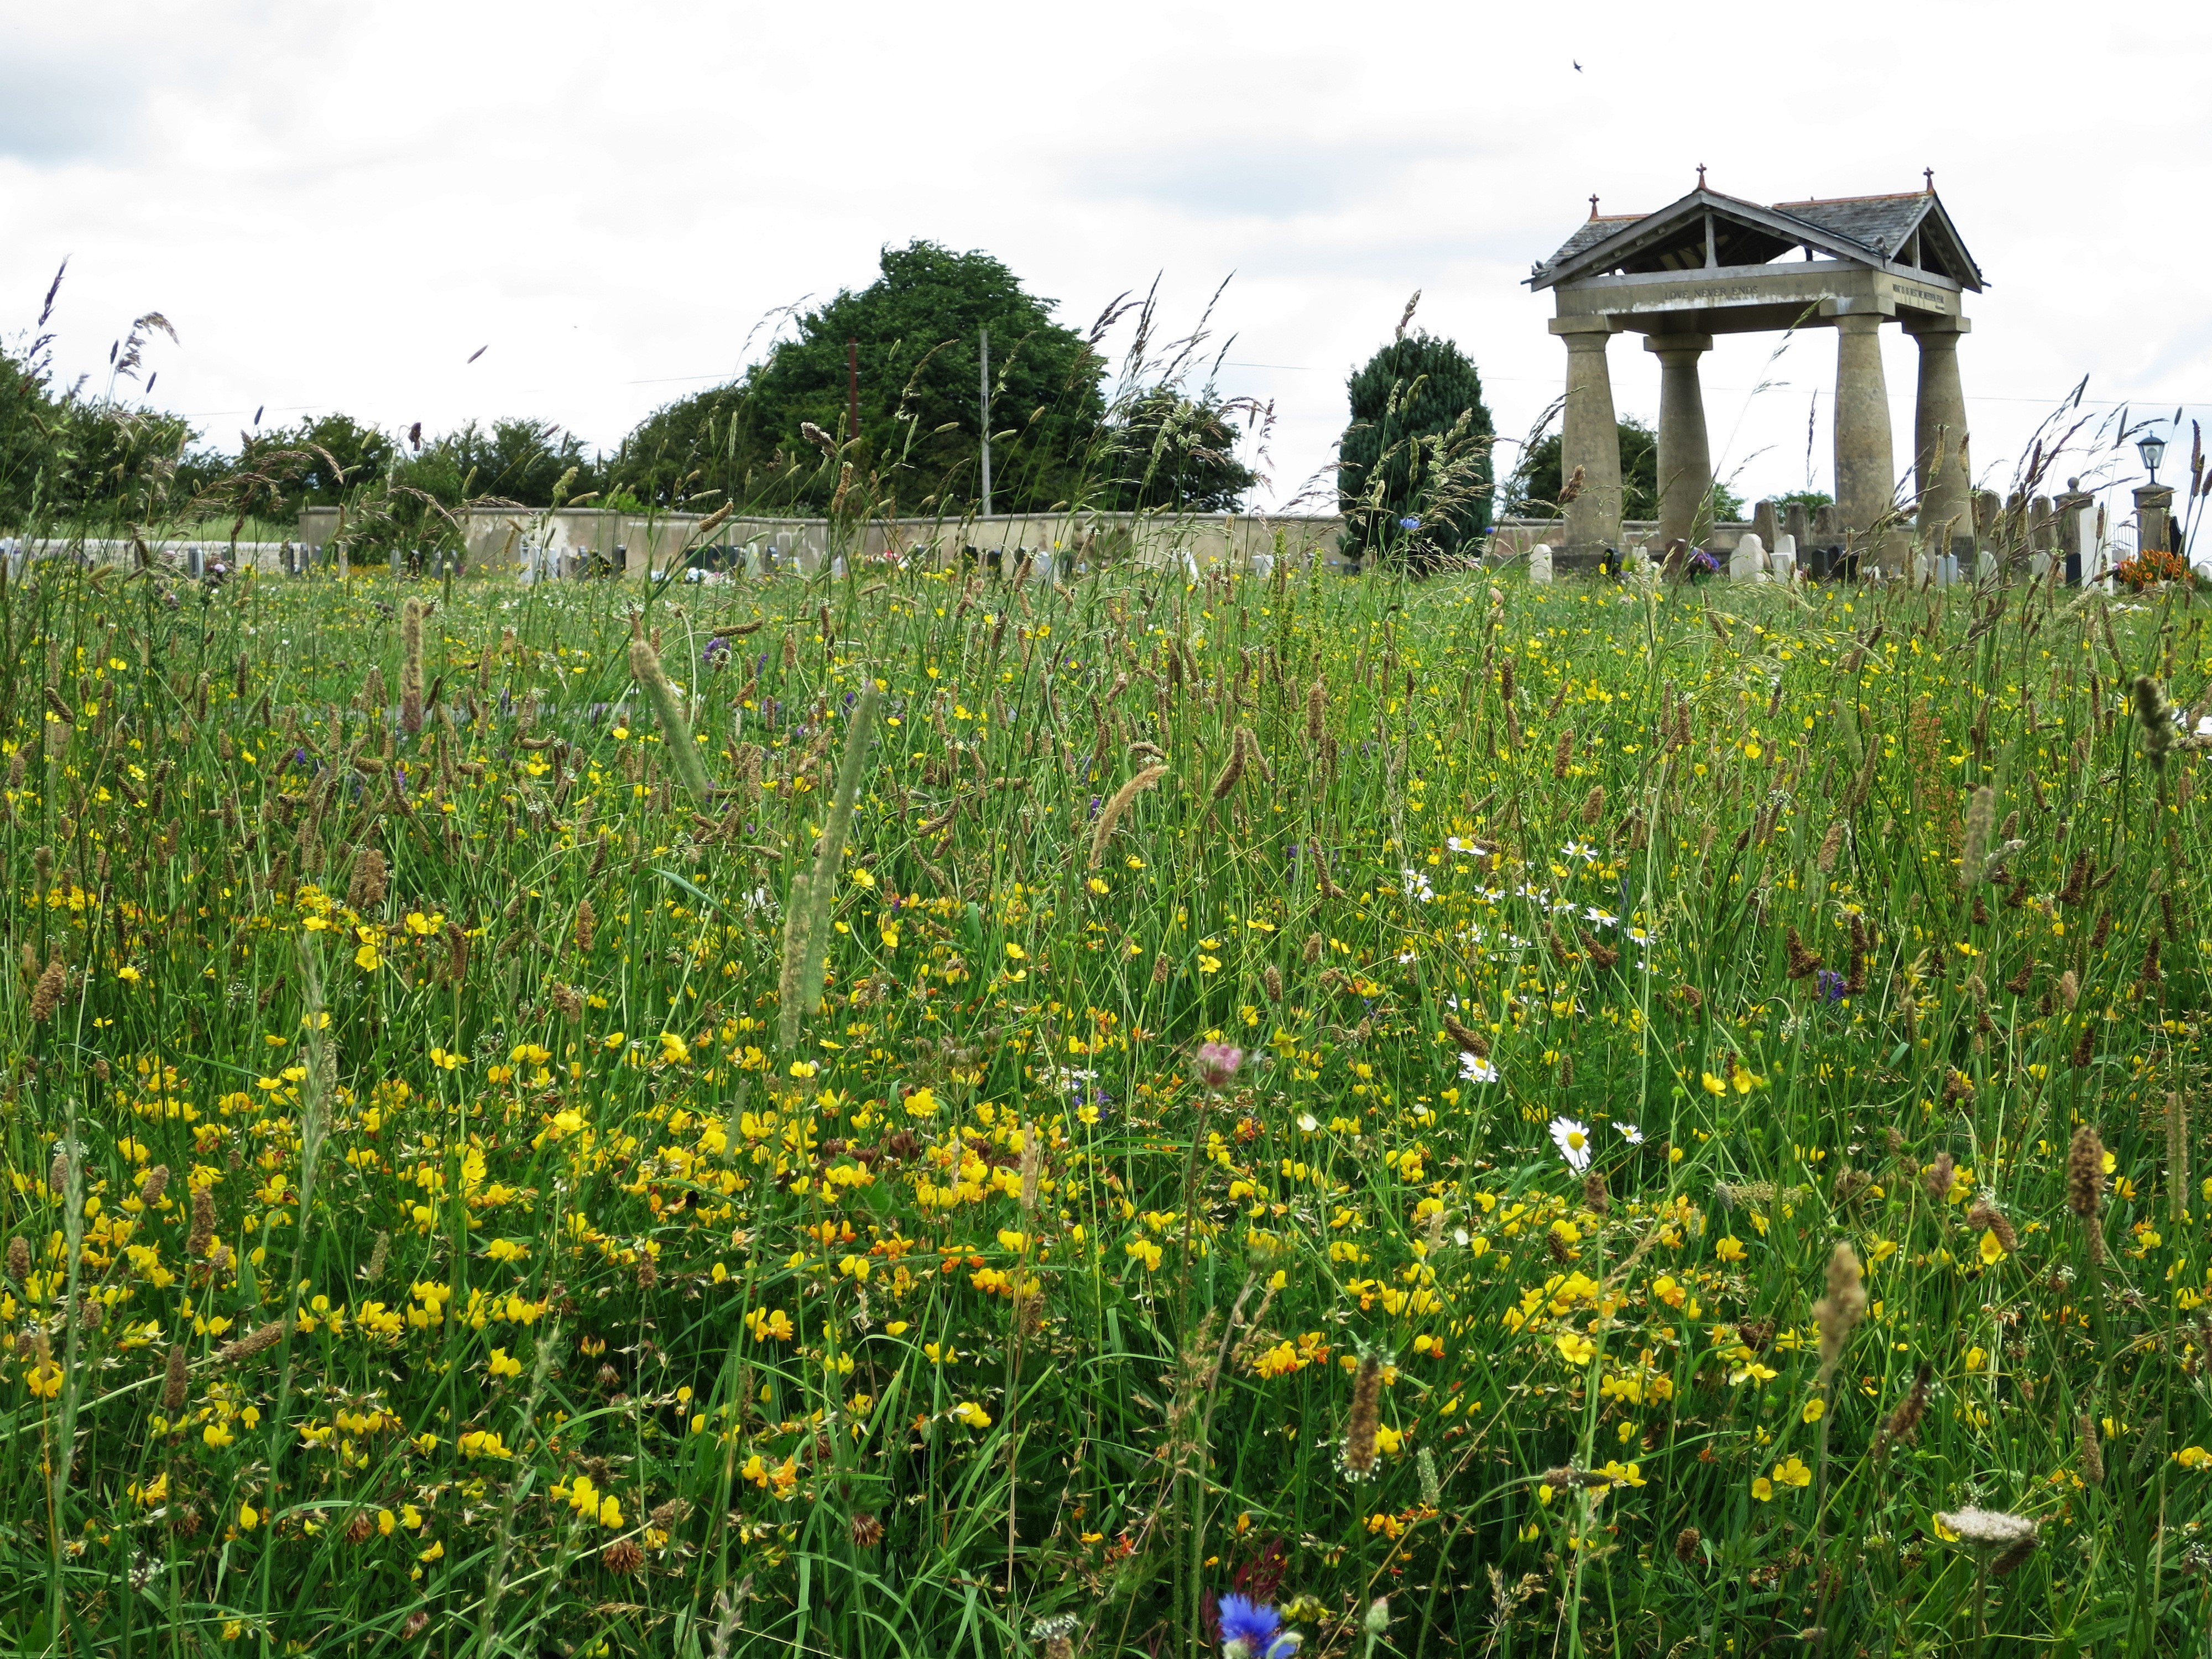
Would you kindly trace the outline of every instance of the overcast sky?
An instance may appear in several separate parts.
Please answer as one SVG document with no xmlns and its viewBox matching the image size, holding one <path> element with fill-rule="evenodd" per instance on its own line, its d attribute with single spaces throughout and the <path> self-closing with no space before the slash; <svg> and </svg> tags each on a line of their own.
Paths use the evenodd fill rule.
<svg viewBox="0 0 2212 1659">
<path fill-rule="evenodd" d="M 27 331 L 64 256 L 56 362 L 103 385 L 109 344 L 145 309 L 165 313 L 180 337 L 150 349 L 155 398 L 229 446 L 241 426 L 337 409 L 390 427 L 535 414 L 610 447 L 654 405 L 739 371 L 775 308 L 871 281 L 879 247 L 919 237 L 994 253 L 1079 328 L 1119 293 L 1160 280 L 1169 320 L 1192 323 L 1220 282 L 1221 391 L 1273 400 L 1267 500 L 1287 501 L 1328 464 L 1345 417 L 1343 383 L 1421 290 L 1418 321 L 1458 341 L 1482 369 L 1500 434 L 1518 434 L 1559 388 L 1565 355 L 1522 280 L 1589 213 L 1655 210 L 1688 191 L 1703 161 L 1713 187 L 1761 202 L 1936 186 L 1990 281 L 1961 355 L 1978 470 L 2001 486 L 2036 424 L 2082 375 L 2093 404 L 2212 417 L 2212 266 L 2205 229 L 2212 173 L 2212 10 L 1926 1 L 1899 12 L 1751 4 L 1125 5 L 521 3 L 0 0 L 0 335 Z M 1716 468 L 1748 496 L 1827 483 L 1833 334 L 1812 330 L 1770 361 L 1774 337 L 1729 337 L 1705 362 Z M 1619 407 L 1656 416 L 1657 363 L 1630 337 L 1611 349 Z M 1913 346 L 1884 331 L 1899 458 L 1910 460 Z M 2101 459 L 2118 483 L 2140 477 L 2132 450 Z"/>
</svg>

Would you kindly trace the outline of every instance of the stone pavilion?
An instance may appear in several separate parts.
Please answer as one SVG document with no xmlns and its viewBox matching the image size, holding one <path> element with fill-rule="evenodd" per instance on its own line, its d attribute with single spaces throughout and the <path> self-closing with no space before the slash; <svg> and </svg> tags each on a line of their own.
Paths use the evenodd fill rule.
<svg viewBox="0 0 2212 1659">
<path fill-rule="evenodd" d="M 1565 507 L 1566 562 L 1593 562 L 1620 538 L 1622 490 L 1607 349 L 1615 333 L 1637 332 L 1662 366 L 1657 453 L 1661 544 L 1696 539 L 1711 520 L 1711 464 L 1698 365 L 1716 334 L 1832 327 L 1838 348 L 1832 413 L 1837 524 L 1887 563 L 1902 562 L 1904 536 L 1886 536 L 1884 549 L 1868 544 L 1873 532 L 1898 529 L 1897 480 L 1879 330 L 1895 322 L 1920 349 L 1913 448 L 1917 541 L 1945 550 L 1973 530 L 1968 434 L 1956 352 L 1969 326 L 1961 298 L 1984 281 L 1932 185 L 1905 193 L 1758 204 L 1707 189 L 1701 166 L 1697 189 L 1659 211 L 1638 216 L 1592 216 L 1527 281 L 1533 289 L 1553 291 L 1557 313 L 1548 324 L 1569 352 L 1562 435 L 1563 480 L 1581 470 L 1583 488 Z"/>
</svg>

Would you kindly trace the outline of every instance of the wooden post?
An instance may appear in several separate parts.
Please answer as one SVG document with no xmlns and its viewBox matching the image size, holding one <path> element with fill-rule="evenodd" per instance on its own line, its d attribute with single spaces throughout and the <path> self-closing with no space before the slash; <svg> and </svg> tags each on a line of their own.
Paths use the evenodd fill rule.
<svg viewBox="0 0 2212 1659">
<path fill-rule="evenodd" d="M 848 441 L 857 440 L 860 434 L 857 360 L 857 340 L 848 338 Z"/>
<path fill-rule="evenodd" d="M 988 519 L 991 513 L 991 460 L 989 425 L 990 386 L 988 366 L 988 329 L 980 330 L 981 388 L 981 514 Z"/>
</svg>

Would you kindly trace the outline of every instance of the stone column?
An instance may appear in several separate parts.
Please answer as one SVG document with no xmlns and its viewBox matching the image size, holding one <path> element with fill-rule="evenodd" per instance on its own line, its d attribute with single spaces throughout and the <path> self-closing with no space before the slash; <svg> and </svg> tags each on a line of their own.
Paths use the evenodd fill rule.
<svg viewBox="0 0 2212 1659">
<path fill-rule="evenodd" d="M 1711 489 L 1710 447 L 1700 383 L 1699 357 L 1713 345 L 1708 333 L 1675 333 L 1647 336 L 1644 348 L 1657 356 L 1662 367 L 1656 457 L 1659 538 L 1662 548 L 1679 538 L 1696 543 L 1711 525 L 1698 522 Z"/>
<path fill-rule="evenodd" d="M 1940 549 L 1932 546 L 1939 534 L 1954 539 L 1974 534 L 1971 503 L 1970 436 L 1957 360 L 1959 339 L 1972 328 L 1967 318 L 1932 316 L 1913 318 L 1905 325 L 1919 348 L 1915 424 L 1915 482 L 1917 501 L 1917 525 L 1921 538 L 1937 552 L 1953 551 L 1948 539 Z"/>
<path fill-rule="evenodd" d="M 2148 550 L 2166 550 L 2169 540 L 2172 508 L 2175 492 L 2171 486 L 2148 484 L 2134 488 L 2132 494 L 2136 510 L 2138 552 Z"/>
<path fill-rule="evenodd" d="M 1838 373 L 1833 418 L 1834 469 L 1838 514 L 1843 526 L 1862 537 L 1890 512 L 1895 480 L 1888 403 L 1878 332 L 1884 318 L 1875 313 L 1849 313 L 1834 317 L 1838 342 Z"/>
<path fill-rule="evenodd" d="M 1595 563 L 1606 546 L 1618 544 L 1623 513 L 1618 429 L 1606 352 L 1613 325 L 1606 317 L 1553 318 L 1550 330 L 1563 338 L 1569 354 L 1562 432 L 1562 490 L 1579 469 L 1583 477 L 1580 489 L 1565 507 L 1565 555 L 1570 564 Z"/>
<path fill-rule="evenodd" d="M 2069 558 L 2081 561 L 2072 580 L 2080 580 L 2088 567 L 2084 550 L 2089 540 L 2087 532 L 2095 503 L 2095 495 L 2080 489 L 2078 478 L 2068 478 L 2068 490 L 2055 498 L 2053 504 L 2057 526 L 2056 556 L 2063 572 Z"/>
</svg>

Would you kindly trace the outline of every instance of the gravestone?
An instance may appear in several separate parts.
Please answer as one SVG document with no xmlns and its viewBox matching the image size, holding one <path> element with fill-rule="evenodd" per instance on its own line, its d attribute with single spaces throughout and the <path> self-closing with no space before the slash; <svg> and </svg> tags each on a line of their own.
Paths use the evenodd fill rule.
<svg viewBox="0 0 2212 1659">
<path fill-rule="evenodd" d="M 1528 556 L 1528 580 L 1533 585 L 1550 585 L 1553 579 L 1553 550 L 1547 544 L 1538 543 L 1531 550 Z"/>
<path fill-rule="evenodd" d="M 1756 531 L 1744 534 L 1729 557 L 1728 568 L 1731 581 L 1746 582 L 1765 580 L 1767 576 L 1764 544 Z"/>
<path fill-rule="evenodd" d="M 1769 557 L 1776 580 L 1787 585 L 1796 580 L 1796 540 L 1792 534 L 1785 531 L 1778 536 Z"/>
<path fill-rule="evenodd" d="M 1772 548 L 1778 544 L 1781 530 L 1772 501 L 1761 499 L 1754 507 L 1752 520 L 1753 532 L 1758 536 L 1763 547 Z"/>
<path fill-rule="evenodd" d="M 1800 547 L 1807 545 L 1811 536 L 1811 521 L 1803 502 L 1792 502 L 1785 516 L 1784 528 Z"/>
</svg>

